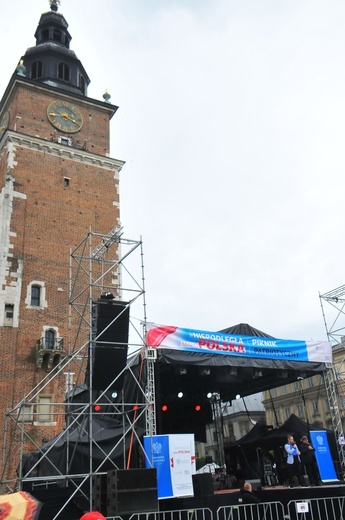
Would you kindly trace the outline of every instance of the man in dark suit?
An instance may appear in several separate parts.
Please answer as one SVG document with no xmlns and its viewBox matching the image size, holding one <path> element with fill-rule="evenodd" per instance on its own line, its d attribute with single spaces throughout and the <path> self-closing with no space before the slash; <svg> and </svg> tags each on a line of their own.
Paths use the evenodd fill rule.
<svg viewBox="0 0 345 520">
<path fill-rule="evenodd" d="M 304 464 L 309 480 L 310 486 L 317 486 L 321 485 L 318 468 L 315 456 L 315 448 L 310 444 L 307 436 L 303 436 L 301 439 L 301 443 L 299 447 L 301 456 L 300 454 L 302 464 Z"/>
</svg>

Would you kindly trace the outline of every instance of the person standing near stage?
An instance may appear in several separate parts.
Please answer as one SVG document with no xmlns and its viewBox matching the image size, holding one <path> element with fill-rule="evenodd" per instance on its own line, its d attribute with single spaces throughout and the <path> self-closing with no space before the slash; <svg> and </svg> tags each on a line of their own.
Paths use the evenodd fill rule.
<svg viewBox="0 0 345 520">
<path fill-rule="evenodd" d="M 296 444 L 292 435 L 288 435 L 287 439 L 287 443 L 285 444 L 284 448 L 287 454 L 287 463 L 289 472 L 288 479 L 288 485 L 293 488 L 293 480 L 294 476 L 297 477 L 300 486 L 304 487 L 305 483 L 302 471 L 302 466 L 300 456 L 301 454 Z"/>
<path fill-rule="evenodd" d="M 259 503 L 261 502 L 259 498 L 255 495 L 254 494 L 252 490 L 252 486 L 249 482 L 245 482 L 239 493 L 238 502 L 240 504 L 252 504 Z"/>
<path fill-rule="evenodd" d="M 310 485 L 313 486 L 317 486 L 321 485 L 318 468 L 315 455 L 315 448 L 310 444 L 307 436 L 302 436 L 301 441 L 300 447 L 299 447 L 301 455 L 301 461 L 304 465 L 308 476 Z"/>
</svg>

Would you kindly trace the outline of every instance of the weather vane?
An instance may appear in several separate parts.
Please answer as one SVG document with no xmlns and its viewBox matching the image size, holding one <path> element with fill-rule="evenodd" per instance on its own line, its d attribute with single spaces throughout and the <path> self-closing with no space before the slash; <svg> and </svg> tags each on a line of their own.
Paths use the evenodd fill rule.
<svg viewBox="0 0 345 520">
<path fill-rule="evenodd" d="M 60 4 L 60 0 L 49 0 L 49 2 L 51 10 L 56 12 L 58 9 L 58 5 Z"/>
</svg>

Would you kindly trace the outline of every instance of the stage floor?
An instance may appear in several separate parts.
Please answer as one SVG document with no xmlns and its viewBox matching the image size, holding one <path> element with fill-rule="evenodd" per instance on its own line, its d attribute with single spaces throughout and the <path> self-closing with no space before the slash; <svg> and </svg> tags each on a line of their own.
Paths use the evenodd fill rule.
<svg viewBox="0 0 345 520">
<path fill-rule="evenodd" d="M 255 495 L 259 498 L 261 502 L 279 502 L 286 506 L 291 500 L 306 500 L 316 498 L 321 498 L 340 497 L 345 496 L 345 481 L 335 481 L 331 483 L 325 483 L 321 486 L 313 487 L 308 486 L 304 487 L 296 487 L 290 488 L 282 485 L 266 487 L 261 487 L 259 481 L 251 481 Z M 208 508 L 215 513 L 221 507 L 238 504 L 239 489 L 232 489 L 216 490 L 211 494 L 199 496 L 159 500 L 160 511 L 165 511 L 196 508 Z"/>
</svg>

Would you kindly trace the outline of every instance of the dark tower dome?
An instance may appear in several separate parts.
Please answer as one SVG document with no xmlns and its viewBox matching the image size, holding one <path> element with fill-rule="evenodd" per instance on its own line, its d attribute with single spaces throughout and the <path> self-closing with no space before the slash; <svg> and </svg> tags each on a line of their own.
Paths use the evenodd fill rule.
<svg viewBox="0 0 345 520">
<path fill-rule="evenodd" d="M 71 37 L 68 31 L 68 25 L 63 15 L 57 13 L 57 1 L 51 0 L 51 11 L 42 14 L 35 34 L 36 42 L 36 46 L 28 48 L 22 60 L 26 69 L 26 77 L 33 80 L 86 96 L 88 87 L 90 80 L 82 64 L 73 51 L 69 49 Z"/>
</svg>

